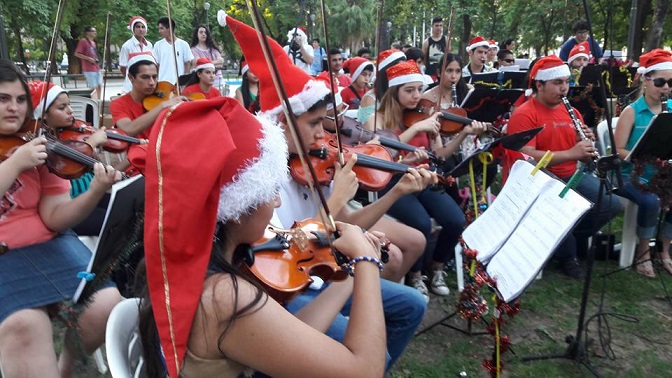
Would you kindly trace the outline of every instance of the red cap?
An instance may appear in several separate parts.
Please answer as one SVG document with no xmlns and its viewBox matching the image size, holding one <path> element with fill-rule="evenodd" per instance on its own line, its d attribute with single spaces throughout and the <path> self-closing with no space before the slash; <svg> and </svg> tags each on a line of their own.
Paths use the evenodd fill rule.
<svg viewBox="0 0 672 378">
<path fill-rule="evenodd" d="M 489 48 L 491 43 L 481 36 L 476 36 L 476 37 L 472 39 L 466 49 L 467 51 L 468 52 L 473 50 L 478 47 L 484 47 Z"/>
<path fill-rule="evenodd" d="M 659 70 L 668 70 L 672 69 L 672 53 L 658 48 L 640 56 L 640 64 L 637 70 L 638 73 L 642 74 L 646 74 L 652 71 Z"/>
<path fill-rule="evenodd" d="M 535 80 L 546 81 L 562 77 L 566 77 L 570 76 L 570 72 L 569 68 L 561 59 L 554 55 L 550 55 L 539 59 L 530 72 L 530 85 Z"/>
<path fill-rule="evenodd" d="M 571 50 L 568 58 L 567 63 L 571 63 L 574 60 L 580 57 L 585 57 L 586 59 L 590 59 L 591 55 L 589 50 L 589 46 L 588 41 L 584 41 L 584 42 L 578 44 L 574 46 Z"/>
</svg>

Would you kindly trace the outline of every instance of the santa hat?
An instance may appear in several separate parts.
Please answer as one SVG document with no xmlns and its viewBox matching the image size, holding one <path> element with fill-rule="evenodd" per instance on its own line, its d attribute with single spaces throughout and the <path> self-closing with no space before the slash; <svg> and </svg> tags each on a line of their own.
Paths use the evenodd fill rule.
<svg viewBox="0 0 672 378">
<path fill-rule="evenodd" d="M 660 70 L 668 70 L 672 69 L 672 53 L 658 48 L 652 50 L 649 52 L 640 56 L 639 66 L 637 70 L 638 74 L 647 74 L 653 71 Z"/>
<path fill-rule="evenodd" d="M 170 377 L 179 377 L 195 313 L 199 305 L 210 257 L 217 222 L 235 221 L 252 209 L 269 202 L 277 196 L 280 183 L 287 179 L 287 148 L 282 131 L 278 125 L 250 114 L 234 98 L 220 97 L 214 99 L 181 103 L 163 112 L 153 124 L 148 144 L 144 174 L 146 179 L 144 241 L 148 286 L 156 324 Z M 199 146 L 193 149 L 184 146 Z"/>
<path fill-rule="evenodd" d="M 260 44 L 257 31 L 253 28 L 227 15 L 224 11 L 220 10 L 217 16 L 220 26 L 228 25 L 234 37 L 240 46 L 251 71 L 259 78 L 259 89 L 261 112 L 271 118 L 277 117 L 282 111 L 283 107 L 279 98 L 267 63 Z M 297 116 L 303 114 L 315 104 L 331 92 L 323 82 L 316 80 L 291 62 L 288 55 L 279 44 L 272 39 L 266 37 L 276 64 L 293 112 Z"/>
<path fill-rule="evenodd" d="M 352 81 L 354 82 L 357 78 L 364 70 L 366 68 L 370 66 L 373 72 L 375 72 L 375 68 L 373 64 L 367 59 L 360 57 L 354 57 L 347 60 L 343 63 L 343 68 L 349 70 Z"/>
<path fill-rule="evenodd" d="M 394 49 L 391 49 L 380 52 L 377 59 L 378 67 L 379 71 L 383 70 L 390 65 L 397 61 L 401 60 L 405 61 L 406 57 L 404 53 L 400 50 Z"/>
<path fill-rule="evenodd" d="M 574 60 L 578 58 L 583 57 L 589 60 L 591 56 L 589 48 L 589 45 L 587 41 L 582 42 L 576 45 L 572 48 L 568 57 L 567 63 L 571 63 Z"/>
<path fill-rule="evenodd" d="M 472 39 L 466 49 L 467 53 L 479 47 L 484 47 L 489 48 L 491 43 L 481 36 L 476 36 L 476 37 Z"/>
<path fill-rule="evenodd" d="M 537 61 L 530 73 L 530 85 L 534 80 L 545 81 L 552 80 L 558 78 L 571 76 L 569 68 L 561 59 L 554 55 L 550 55 L 542 58 Z"/>
<path fill-rule="evenodd" d="M 137 23 L 139 22 L 144 25 L 146 29 L 148 29 L 148 25 L 146 20 L 143 17 L 139 16 L 135 16 L 130 19 L 128 27 L 129 30 L 133 31 L 135 23 Z"/>
<path fill-rule="evenodd" d="M 213 70 L 215 69 L 215 67 L 211 60 L 208 58 L 198 58 L 196 62 L 196 66 L 194 67 L 194 71 L 198 71 L 202 69 L 206 69 L 209 68 Z"/>
<path fill-rule="evenodd" d="M 132 66 L 142 61 L 154 63 L 154 64 L 158 65 L 157 61 L 152 53 L 148 51 L 142 52 L 131 52 L 129 55 L 129 59 L 127 65 L 129 71 Z"/>
<path fill-rule="evenodd" d="M 415 61 L 405 61 L 390 67 L 387 72 L 388 83 L 389 87 L 397 86 L 413 82 L 420 82 L 425 83 L 424 77 Z"/>
<path fill-rule="evenodd" d="M 489 43 L 489 48 L 493 49 L 494 47 L 495 51 L 499 51 L 498 43 L 496 41 L 492 40 L 490 40 Z"/>
<path fill-rule="evenodd" d="M 289 42 L 293 41 L 295 33 L 302 37 L 303 43 L 307 42 L 307 37 L 306 30 L 303 26 L 299 26 L 295 28 L 291 28 L 288 32 L 287 37 Z"/>
<path fill-rule="evenodd" d="M 66 92 L 63 88 L 50 82 L 36 81 L 29 82 L 29 87 L 33 108 L 34 109 L 33 114 L 34 119 L 40 119 L 46 110 L 43 108 L 45 104 L 44 99 L 46 95 L 46 109 L 48 109 L 59 95 Z"/>
</svg>

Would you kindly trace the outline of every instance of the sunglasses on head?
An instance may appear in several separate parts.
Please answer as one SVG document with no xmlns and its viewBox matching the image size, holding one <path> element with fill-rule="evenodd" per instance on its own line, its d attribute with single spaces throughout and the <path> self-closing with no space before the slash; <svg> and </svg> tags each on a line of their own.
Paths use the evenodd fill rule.
<svg viewBox="0 0 672 378">
<path fill-rule="evenodd" d="M 342 117 L 349 108 L 349 104 L 345 103 L 339 106 L 342 106 L 342 108 L 338 114 L 337 117 L 338 117 Z M 330 120 L 334 122 L 336 117 L 332 116 L 326 115 L 325 118 Z"/>
<path fill-rule="evenodd" d="M 652 79 L 654 78 L 648 78 L 648 80 L 652 81 L 654 86 L 660 88 L 662 88 L 667 82 L 668 87 L 672 88 L 672 79 L 665 80 L 664 78 L 658 78 Z"/>
</svg>

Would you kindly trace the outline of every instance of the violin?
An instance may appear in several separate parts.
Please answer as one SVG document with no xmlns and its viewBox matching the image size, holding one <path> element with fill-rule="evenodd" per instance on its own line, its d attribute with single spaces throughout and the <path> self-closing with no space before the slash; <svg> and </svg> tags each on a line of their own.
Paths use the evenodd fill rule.
<svg viewBox="0 0 672 378">
<path fill-rule="evenodd" d="M 419 149 L 412 145 L 400 141 L 397 134 L 389 130 L 378 129 L 374 132 L 366 129 L 362 126 L 362 123 L 350 117 L 344 116 L 341 125 L 340 134 L 342 143 L 348 145 L 356 145 L 366 143 L 377 137 L 380 144 L 387 149 L 391 156 L 392 160 L 396 160 L 399 151 L 415 152 Z M 425 151 L 433 163 L 437 163 L 438 159 L 434 153 L 430 151 Z"/>
<path fill-rule="evenodd" d="M 157 105 L 174 97 L 177 96 L 177 87 L 171 83 L 164 81 L 157 82 L 157 86 L 153 94 L 148 96 L 143 99 L 143 107 L 148 111 L 154 109 Z M 191 93 L 184 96 L 192 100 L 196 100 L 205 99 L 205 95 L 201 93 Z"/>
<path fill-rule="evenodd" d="M 64 179 L 70 180 L 78 178 L 93 169 L 94 164 L 100 161 L 93 157 L 93 150 L 91 146 L 86 143 L 75 140 L 71 140 L 61 141 L 43 126 L 43 134 L 47 139 L 47 154 L 46 165 L 51 172 Z M 19 147 L 37 137 L 32 131 L 13 135 L 0 137 L 0 160 L 5 160 Z M 129 177 L 122 173 L 122 180 Z"/>
<path fill-rule="evenodd" d="M 356 174 L 361 188 L 368 191 L 378 191 L 385 188 L 395 173 L 407 173 L 410 166 L 404 164 L 393 162 L 388 152 L 383 147 L 373 144 L 365 144 L 360 146 L 344 148 L 345 162 L 354 154 L 358 157 L 353 170 Z M 315 169 L 317 175 L 318 183 L 322 185 L 329 185 L 333 179 L 334 173 L 334 165 L 338 158 L 338 147 L 334 137 L 327 135 L 320 146 L 309 150 L 310 163 Z M 308 185 L 307 176 L 298 157 L 294 155 L 290 160 L 290 174 L 294 180 L 303 185 Z M 456 181 L 451 177 L 445 177 L 438 175 L 439 184 L 450 186 Z"/>
<path fill-rule="evenodd" d="M 295 296 L 305 291 L 313 281 L 312 276 L 316 276 L 325 281 L 341 281 L 348 277 L 348 273 L 340 267 L 348 261 L 343 255 L 332 249 L 329 243 L 329 236 L 323 224 L 313 219 L 295 222 L 290 230 L 279 230 L 269 226 L 264 237 L 252 245 L 239 246 L 235 253 L 239 268 L 243 274 L 259 283 L 271 297 L 280 303 L 285 304 L 292 300 Z"/>
<path fill-rule="evenodd" d="M 129 135 L 124 131 L 117 128 L 112 128 L 104 130 L 108 139 L 102 147 L 105 151 L 116 153 L 125 152 L 128 148 L 129 144 L 142 144 L 144 140 L 128 136 Z M 80 120 L 75 120 L 73 127 L 60 128 L 56 129 L 59 139 L 62 141 L 72 140 L 84 142 L 94 133 L 99 130 Z"/>
<path fill-rule="evenodd" d="M 439 118 L 440 126 L 440 133 L 447 136 L 455 134 L 459 132 L 467 125 L 471 124 L 473 120 L 466 117 L 468 113 L 463 108 L 457 107 L 451 107 L 442 110 Z M 427 99 L 421 99 L 418 105 L 415 109 L 408 109 L 404 110 L 403 123 L 405 127 L 410 127 L 417 122 L 427 119 L 436 112 L 439 108 L 437 104 Z"/>
</svg>

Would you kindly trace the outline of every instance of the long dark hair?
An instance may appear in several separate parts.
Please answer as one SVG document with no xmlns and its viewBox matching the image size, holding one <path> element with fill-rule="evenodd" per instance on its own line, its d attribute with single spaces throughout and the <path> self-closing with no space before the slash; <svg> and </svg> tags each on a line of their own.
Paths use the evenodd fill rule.
<svg viewBox="0 0 672 378">
<path fill-rule="evenodd" d="M 251 96 L 250 89 L 250 82 L 248 76 L 248 72 L 245 72 L 242 76 L 242 80 L 240 88 L 241 93 L 243 98 L 244 106 L 250 113 L 254 114 L 260 110 L 260 101 L 259 97 L 260 94 L 258 90 L 256 99 L 253 101 Z M 239 63 L 239 74 L 242 74 L 242 69 L 245 62 L 245 58 L 246 57 L 242 56 Z"/>
<path fill-rule="evenodd" d="M 449 53 L 443 55 L 440 59 L 437 66 L 437 79 L 439 82 L 439 84 L 444 72 L 439 72 L 444 66 L 444 59 L 447 60 L 445 64 L 446 66 L 455 60 L 459 65 L 460 69 L 464 68 L 461 56 L 457 54 Z M 469 90 L 463 76 L 460 76 L 459 80 L 456 84 L 458 103 L 461 103 L 464 99 Z"/>
<path fill-rule="evenodd" d="M 25 115 L 23 128 L 25 128 L 31 120 L 33 112 L 33 108 L 29 89 L 26 77 L 14 63 L 5 59 L 0 59 L 0 83 L 11 83 L 17 81 L 21 83 L 27 97 L 27 112 Z"/>
<path fill-rule="evenodd" d="M 268 297 L 257 283 L 242 275 L 237 268 L 226 260 L 224 256 L 227 245 L 227 234 L 226 225 L 218 222 L 214 237 L 207 277 L 229 274 L 234 294 L 232 315 L 224 320 L 227 324 L 225 329 L 219 336 L 217 345 L 221 355 L 226 356 L 221 347 L 224 337 L 235 320 L 243 316 L 253 313 L 265 303 Z M 143 289 L 139 315 L 139 327 L 143 349 L 143 355 L 145 359 L 146 372 L 148 377 L 166 377 L 167 373 L 161 354 L 160 341 L 146 283 L 146 268 L 143 261 L 138 268 L 136 279 L 141 281 Z M 255 300 L 238 309 L 238 278 L 247 281 L 256 287 Z M 212 298 L 216 298 L 214 294 L 214 285 Z M 198 305 L 203 307 L 203 301 Z"/>
<path fill-rule="evenodd" d="M 206 32 L 206 38 L 205 43 L 210 51 L 212 57 L 212 50 L 215 50 L 221 53 L 220 49 L 217 46 L 208 27 L 200 23 L 193 31 L 191 40 L 190 47 L 194 47 L 198 45 L 199 41 L 198 36 L 198 31 L 200 28 L 204 28 Z"/>
</svg>

